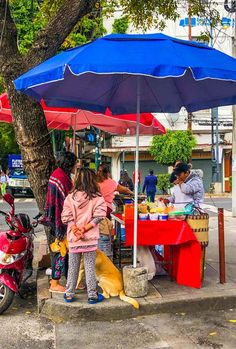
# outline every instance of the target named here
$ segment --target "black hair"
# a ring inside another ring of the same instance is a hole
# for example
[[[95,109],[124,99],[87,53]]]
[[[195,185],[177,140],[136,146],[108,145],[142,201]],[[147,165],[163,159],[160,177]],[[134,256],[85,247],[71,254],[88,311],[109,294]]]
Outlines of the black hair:
[[[152,169],[151,170],[150,168],[149,172],[152,176],[154,172]]]
[[[57,160],[57,166],[62,169],[65,173],[69,175],[72,169],[76,163],[77,159],[76,155],[74,153],[70,152],[67,151],[60,154]]]
[[[110,174],[110,170],[109,166],[105,163],[103,163],[99,165],[97,175],[97,179],[99,183],[100,183],[109,178]]]
[[[185,173],[190,171],[189,165],[187,163],[181,162],[182,163],[178,163],[175,168],[174,170],[174,174],[178,176],[179,175],[183,172]]]
[[[174,183],[175,182],[177,178],[175,173],[173,172],[172,172],[169,178],[170,183]]]

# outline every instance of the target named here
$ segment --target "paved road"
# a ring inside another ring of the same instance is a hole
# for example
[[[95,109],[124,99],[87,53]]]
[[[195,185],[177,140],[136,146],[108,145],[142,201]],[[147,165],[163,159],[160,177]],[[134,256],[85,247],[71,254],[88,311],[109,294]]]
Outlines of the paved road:
[[[232,199],[230,198],[206,198],[205,201],[205,203],[213,206],[220,207],[221,207],[227,210],[231,211],[232,209]]]
[[[205,349],[234,349],[236,346],[236,309],[227,311],[217,311],[187,314],[183,313],[163,314],[142,317],[120,321],[100,322],[81,322],[78,320],[73,322],[58,324],[53,323],[48,320],[39,317],[36,312],[36,300],[30,291],[26,289],[25,293],[26,299],[22,301],[18,296],[10,311],[0,317],[1,329],[0,344],[0,348],[9,349],[76,349],[80,348],[91,349],[194,349],[202,348]]]
[[[35,199],[17,198],[15,200],[15,205],[16,213],[27,213],[31,219],[38,213],[38,208]],[[9,208],[9,205],[0,200],[0,210],[7,212],[8,212]],[[7,226],[5,224],[4,217],[2,216],[0,216],[0,229],[2,229]],[[41,228],[40,226],[36,228],[36,232],[42,230],[42,226]]]

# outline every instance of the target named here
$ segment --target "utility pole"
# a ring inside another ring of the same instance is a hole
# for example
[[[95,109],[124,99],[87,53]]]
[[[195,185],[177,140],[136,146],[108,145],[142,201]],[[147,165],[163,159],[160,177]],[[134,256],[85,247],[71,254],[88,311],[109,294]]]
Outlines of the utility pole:
[[[236,218],[236,195],[233,195],[236,187],[236,107],[234,104],[232,108],[233,110],[233,119],[232,140],[232,216]],[[225,10],[230,13],[235,13],[234,26],[233,48],[233,54],[235,58],[236,56],[236,1],[231,1],[231,6],[229,6],[229,1],[225,0],[224,5]]]
[[[191,21],[192,23],[191,12],[191,4],[189,0],[188,5],[188,40],[192,41],[192,25]],[[188,112],[187,117],[187,130],[192,131],[192,118],[193,114],[190,112]]]
[[[236,105],[233,105],[232,110],[233,108],[233,120],[232,139],[232,216],[235,217],[236,217],[236,195],[234,195],[234,193],[236,186]],[[233,54],[236,58],[236,12],[235,13],[234,31],[233,46]],[[235,10],[236,11],[236,7]]]

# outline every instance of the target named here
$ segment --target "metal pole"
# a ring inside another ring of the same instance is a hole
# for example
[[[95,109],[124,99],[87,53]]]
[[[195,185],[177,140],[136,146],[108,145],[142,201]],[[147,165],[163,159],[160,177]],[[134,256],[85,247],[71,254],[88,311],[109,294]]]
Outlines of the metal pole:
[[[212,183],[218,182],[219,180],[219,143],[218,124],[218,108],[212,108],[211,111],[211,144],[212,164]],[[210,42],[212,48],[214,46],[213,39],[213,30],[212,23],[210,29],[210,35],[211,37]],[[214,133],[214,122],[216,122],[216,151],[215,153]]]
[[[236,217],[236,197],[235,193],[236,183],[236,107],[234,104],[233,109],[233,121],[232,140],[232,216],[235,217]],[[236,12],[235,14],[234,30],[233,47],[233,54],[236,58]]]
[[[140,78],[138,75],[137,82],[137,105],[136,126],[136,142],[135,163],[135,188],[134,209],[134,232],[133,251],[133,268],[137,268],[137,239],[138,219],[138,178],[139,158],[139,136],[140,116]]]
[[[125,169],[125,151],[123,151],[122,154],[122,171],[126,170]]]
[[[76,114],[73,114],[74,121],[73,123],[73,127],[72,125],[73,129],[73,134],[72,147],[72,151],[75,155],[76,151]]]
[[[211,109],[211,152],[212,168],[212,183],[216,182],[215,181],[215,158],[214,141],[214,109]]]
[[[191,8],[191,4],[189,0],[188,5],[188,40],[192,41],[192,25],[191,20],[192,20],[190,12]],[[190,112],[188,112],[187,117],[187,130],[192,131],[192,113]]]
[[[216,182],[220,182],[220,176],[219,159],[219,117],[218,108],[214,108],[215,110],[216,129]]]
[[[97,172],[99,166],[101,162],[101,150],[100,152],[101,146],[101,137],[100,130],[95,128],[96,134],[96,138],[95,155],[95,167]]]
[[[53,153],[55,157],[56,155],[56,143],[55,130],[53,130],[51,134],[52,143]]]
[[[224,230],[224,209],[222,208],[218,208],[218,231],[219,249],[219,265],[220,283],[222,284],[226,282],[225,271],[225,249]]]

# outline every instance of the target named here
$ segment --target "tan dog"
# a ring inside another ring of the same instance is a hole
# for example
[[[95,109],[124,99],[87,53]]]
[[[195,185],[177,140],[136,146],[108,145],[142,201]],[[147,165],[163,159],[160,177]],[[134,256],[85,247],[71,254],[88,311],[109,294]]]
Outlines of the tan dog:
[[[110,259],[99,249],[96,252],[96,276],[98,281],[98,285],[100,286],[103,291],[103,297],[108,298],[118,296],[120,297],[120,299],[133,305],[137,310],[139,307],[139,303],[134,299],[125,295],[124,291],[122,274],[114,265]],[[83,259],[82,259],[81,263],[79,276],[78,280],[77,285],[78,286],[83,278],[85,273]]]

